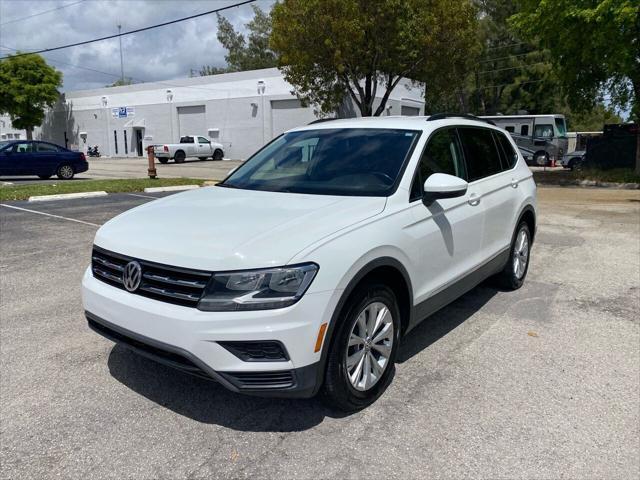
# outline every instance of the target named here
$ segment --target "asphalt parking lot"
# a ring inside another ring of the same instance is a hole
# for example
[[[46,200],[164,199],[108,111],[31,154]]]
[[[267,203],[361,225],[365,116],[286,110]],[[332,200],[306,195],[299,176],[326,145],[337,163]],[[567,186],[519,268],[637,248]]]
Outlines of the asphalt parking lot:
[[[540,188],[539,227],[527,283],[517,292],[505,293],[483,284],[417,327],[403,342],[394,383],[378,402],[364,411],[347,416],[328,410],[317,400],[280,400],[238,396],[215,384],[155,364],[101,338],[87,328],[80,301],[80,283],[97,226],[122,211],[152,200],[153,194],[113,194],[108,197],[37,204],[15,202],[0,206],[0,477],[5,478],[366,478],[638,478],[640,471],[640,203],[639,191]]]

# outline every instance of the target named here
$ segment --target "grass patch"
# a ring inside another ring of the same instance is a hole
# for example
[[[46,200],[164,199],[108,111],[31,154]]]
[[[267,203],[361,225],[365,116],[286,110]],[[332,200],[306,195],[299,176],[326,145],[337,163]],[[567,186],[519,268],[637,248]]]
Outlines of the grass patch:
[[[107,193],[130,192],[139,192],[148,187],[158,187],[180,185],[201,185],[207,180],[188,178],[162,178],[160,179],[125,179],[103,180],[80,180],[62,181],[50,184],[6,185],[0,187],[0,201],[25,200],[31,196],[86,192],[95,191],[106,191]]]
[[[580,180],[588,180],[604,182],[623,183],[640,183],[640,176],[631,168],[616,168],[614,169],[604,170],[592,169],[588,169],[572,172],[573,178]]]

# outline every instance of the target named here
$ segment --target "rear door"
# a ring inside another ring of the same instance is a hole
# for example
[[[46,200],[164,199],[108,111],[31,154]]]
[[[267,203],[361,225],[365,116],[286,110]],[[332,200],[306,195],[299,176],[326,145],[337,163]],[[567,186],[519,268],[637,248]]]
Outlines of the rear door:
[[[59,147],[55,145],[43,142],[34,142],[32,156],[33,154],[33,165],[37,175],[52,175],[56,172],[58,165],[63,159],[63,155],[60,151]]]
[[[483,235],[481,251],[482,261],[485,262],[493,258],[509,246],[513,227],[514,205],[514,190],[518,185],[518,181],[515,177],[509,165],[503,165],[503,152],[496,142],[494,134],[505,135],[488,128],[464,126],[458,129],[463,144],[467,169],[469,177],[470,189],[477,193],[476,201],[483,205],[484,212]],[[511,150],[510,154],[516,154]]]

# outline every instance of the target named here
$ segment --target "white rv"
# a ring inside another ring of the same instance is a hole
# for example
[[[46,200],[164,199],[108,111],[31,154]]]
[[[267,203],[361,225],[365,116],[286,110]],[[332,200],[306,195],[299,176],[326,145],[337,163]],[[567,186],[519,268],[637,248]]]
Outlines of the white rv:
[[[482,116],[481,118],[493,121],[498,126],[508,131],[514,139],[519,147],[533,151],[533,164],[542,165],[550,165],[561,160],[563,156],[568,150],[568,141],[565,117],[560,114],[548,114],[546,115],[512,115]]]

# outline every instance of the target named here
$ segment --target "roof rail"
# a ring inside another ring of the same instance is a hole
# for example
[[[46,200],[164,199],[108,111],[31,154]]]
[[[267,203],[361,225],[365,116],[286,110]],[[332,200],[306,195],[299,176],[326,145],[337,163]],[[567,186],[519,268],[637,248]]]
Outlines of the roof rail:
[[[448,118],[461,118],[478,121],[494,125],[496,124],[492,121],[487,119],[485,119],[469,114],[447,113],[438,113],[430,116],[425,121],[433,121],[440,120]]]
[[[321,119],[317,119],[307,124],[307,125],[311,125],[319,123],[321,123],[329,121],[338,120],[338,118],[319,118]]]

